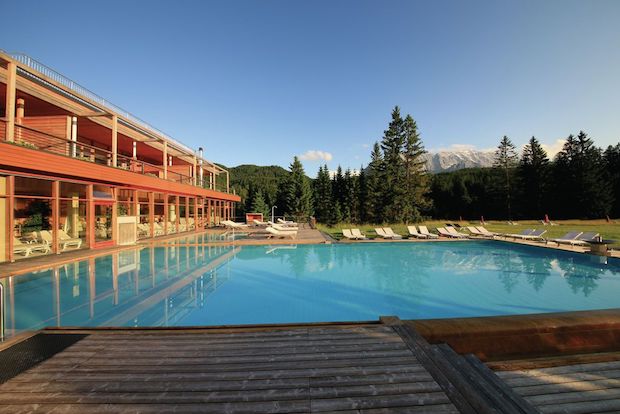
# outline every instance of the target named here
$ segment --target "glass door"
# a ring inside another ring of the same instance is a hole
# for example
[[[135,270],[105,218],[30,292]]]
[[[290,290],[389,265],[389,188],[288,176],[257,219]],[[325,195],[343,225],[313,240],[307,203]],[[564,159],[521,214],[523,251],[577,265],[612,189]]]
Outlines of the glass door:
[[[107,203],[95,202],[94,207],[94,229],[95,247],[102,247],[114,245],[113,236],[113,218],[112,220],[113,207],[113,203]]]

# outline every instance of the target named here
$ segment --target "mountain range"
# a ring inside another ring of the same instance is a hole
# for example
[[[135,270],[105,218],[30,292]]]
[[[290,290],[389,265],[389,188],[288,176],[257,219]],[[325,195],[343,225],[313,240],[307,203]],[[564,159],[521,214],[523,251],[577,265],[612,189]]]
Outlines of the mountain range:
[[[493,151],[468,150],[452,151],[441,151],[434,153],[429,153],[425,154],[427,166],[427,170],[432,173],[448,172],[466,168],[489,167],[493,165],[495,155]]]

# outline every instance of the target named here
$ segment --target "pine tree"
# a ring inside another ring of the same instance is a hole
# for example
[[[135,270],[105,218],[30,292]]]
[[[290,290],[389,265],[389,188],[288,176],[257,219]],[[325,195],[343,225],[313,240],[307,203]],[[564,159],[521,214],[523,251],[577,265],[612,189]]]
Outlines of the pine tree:
[[[402,150],[404,143],[404,136],[403,132],[404,122],[400,114],[400,110],[397,105],[392,112],[392,119],[386,131],[385,129],[381,145],[383,152],[384,171],[382,175],[384,187],[383,196],[384,202],[383,217],[384,221],[391,222],[397,222],[402,221],[402,209],[404,202],[403,198],[404,190],[402,186],[405,174],[402,156]]]
[[[565,218],[601,218],[609,214],[613,200],[609,192],[605,174],[602,153],[600,149],[594,146],[593,142],[582,130],[577,137],[570,135],[567,139],[562,151],[557,155],[554,167],[554,173],[557,205],[558,209]]]
[[[500,193],[505,197],[508,219],[511,220],[512,218],[511,198],[512,194],[511,182],[512,180],[513,171],[517,163],[518,158],[514,145],[508,137],[504,135],[495,153],[495,158],[494,167],[502,171],[503,173],[503,183],[501,183],[501,188]]]
[[[383,190],[384,164],[381,149],[379,143],[375,142],[371,155],[371,160],[367,168],[366,181],[366,187],[367,191],[366,202],[364,209],[366,212],[366,221],[372,223],[380,223],[384,222],[383,213]]]
[[[603,155],[607,181],[609,182],[611,191],[613,195],[613,201],[610,215],[616,218],[620,217],[620,142],[616,146],[608,146]]]
[[[346,222],[350,222],[350,209],[346,202],[346,197],[345,180],[341,166],[339,165],[333,178],[332,183],[332,189],[333,199],[335,200],[335,204],[338,205],[341,216],[341,220]]]
[[[358,223],[366,223],[368,219],[367,205],[368,195],[368,191],[366,173],[362,164],[360,168],[360,172],[358,178],[357,204],[358,218]]]
[[[407,223],[421,221],[421,210],[429,208],[429,201],[425,196],[430,190],[430,185],[425,172],[425,161],[423,157],[425,151],[418,132],[417,125],[411,115],[407,115],[403,124],[404,147],[403,158],[405,175],[403,188],[404,192],[402,206],[402,219]]]
[[[331,211],[334,203],[332,195],[332,186],[327,165],[320,167],[317,177],[314,183],[314,207],[316,219],[322,223],[327,223],[331,216]]]
[[[297,217],[303,217],[311,215],[312,211],[312,205],[311,190],[309,181],[305,174],[303,167],[299,160],[295,155],[293,162],[290,166],[290,175],[286,185],[286,208],[284,211]]]
[[[343,200],[342,205],[346,206],[346,210],[348,214],[347,221],[351,223],[355,223],[359,220],[358,216],[357,201],[356,192],[357,194],[357,179],[352,173],[350,169],[347,169],[345,172],[343,182]]]
[[[524,147],[518,170],[520,192],[522,201],[521,206],[521,210],[527,218],[541,218],[545,214],[546,198],[549,176],[549,160],[546,152],[535,137],[532,137],[528,143]]]
[[[269,217],[269,208],[265,201],[261,190],[257,190],[254,196],[251,208],[251,212],[262,213],[264,217]]]

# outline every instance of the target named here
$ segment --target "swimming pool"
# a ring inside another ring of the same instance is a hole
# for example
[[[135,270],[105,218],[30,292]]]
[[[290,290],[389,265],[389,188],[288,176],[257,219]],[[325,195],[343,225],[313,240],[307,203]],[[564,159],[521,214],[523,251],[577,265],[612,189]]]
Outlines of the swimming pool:
[[[561,251],[492,241],[468,241],[464,242],[397,243],[376,243],[282,246],[154,246],[120,252],[37,272],[0,279],[3,289],[4,316],[7,336],[26,330],[38,329],[47,326],[192,326],[234,324],[375,320],[381,315],[396,315],[403,319],[500,315],[611,308],[617,307],[620,290],[620,261]]]

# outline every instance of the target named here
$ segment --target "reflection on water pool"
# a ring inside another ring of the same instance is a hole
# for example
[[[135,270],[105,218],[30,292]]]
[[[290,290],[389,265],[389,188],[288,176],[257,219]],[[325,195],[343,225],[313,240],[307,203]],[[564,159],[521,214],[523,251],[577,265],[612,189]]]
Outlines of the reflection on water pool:
[[[375,320],[381,315],[397,315],[403,319],[498,315],[612,308],[617,307],[620,290],[620,261],[562,251],[490,241],[399,243],[382,243],[282,246],[238,246],[174,245],[138,248],[64,265],[51,269],[1,279],[6,336],[48,326],[179,326],[359,320]]]

